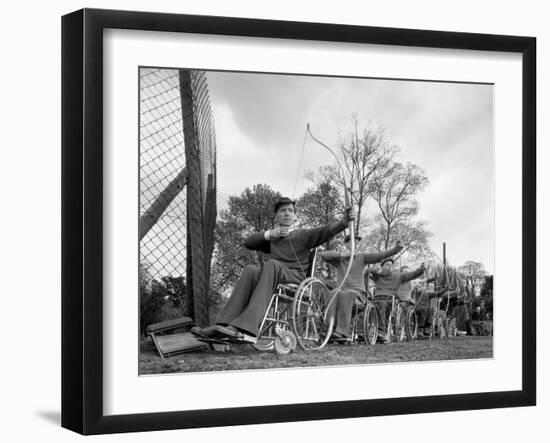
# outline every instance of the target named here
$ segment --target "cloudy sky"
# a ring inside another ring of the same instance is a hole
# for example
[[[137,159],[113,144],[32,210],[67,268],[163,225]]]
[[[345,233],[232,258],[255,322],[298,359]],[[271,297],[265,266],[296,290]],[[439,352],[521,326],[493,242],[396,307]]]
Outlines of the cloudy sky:
[[[420,204],[419,218],[428,222],[428,228],[433,234],[430,246],[441,255],[442,241],[446,242],[449,262],[459,266],[467,260],[482,261],[489,272],[493,271],[494,261],[493,87],[489,85],[458,84],[429,82],[218,72],[208,72],[208,80],[215,123],[218,154],[218,190],[223,195],[239,194],[246,186],[264,182],[284,195],[293,197],[301,195],[311,184],[303,178],[304,171],[334,162],[331,154],[310,139],[306,141],[301,171],[298,167],[308,121],[314,135],[329,146],[335,146],[339,134],[344,135],[353,129],[351,117],[354,112],[358,114],[360,127],[369,121],[373,127],[384,126],[388,141],[399,146],[398,161],[416,163],[424,170],[430,181],[429,187],[417,197]],[[368,205],[372,211],[374,202]]]

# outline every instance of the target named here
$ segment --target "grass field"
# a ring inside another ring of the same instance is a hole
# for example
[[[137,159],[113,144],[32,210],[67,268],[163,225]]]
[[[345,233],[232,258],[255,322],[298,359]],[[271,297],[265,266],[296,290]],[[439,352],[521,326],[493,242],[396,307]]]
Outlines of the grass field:
[[[489,358],[493,356],[493,336],[479,337],[465,336],[441,340],[426,340],[386,344],[378,344],[374,346],[329,344],[320,351],[306,353],[299,348],[287,355],[278,355],[274,351],[260,352],[247,345],[234,345],[226,352],[206,351],[182,354],[173,357],[162,359],[149,339],[143,339],[140,345],[140,374],[150,374],[236,370],[247,369],[264,369],[355,364],[367,364],[414,361]]]

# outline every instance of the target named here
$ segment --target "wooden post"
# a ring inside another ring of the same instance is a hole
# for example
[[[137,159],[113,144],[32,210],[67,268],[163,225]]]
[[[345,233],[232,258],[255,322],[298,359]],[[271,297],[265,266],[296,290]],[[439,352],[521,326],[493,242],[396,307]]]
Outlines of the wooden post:
[[[184,167],[180,172],[167,186],[159,195],[144,214],[140,217],[139,226],[139,240],[141,241],[149,231],[157,222],[166,209],[174,199],[183,189],[187,183],[187,169]]]
[[[204,222],[203,201],[204,197],[201,181],[202,164],[197,130],[191,74],[189,70],[181,69],[179,73],[181,102],[185,148],[186,164],[188,172],[187,189],[187,205],[188,235],[187,239],[188,257],[188,267],[192,272],[187,274],[187,282],[191,280],[192,298],[186,301],[193,304],[194,322],[201,326],[209,324],[208,296],[209,288],[208,274],[206,262],[210,260],[206,255],[204,240]]]
[[[448,279],[447,271],[446,254],[446,244],[447,243],[443,242],[443,272],[444,284],[447,285],[449,284]]]

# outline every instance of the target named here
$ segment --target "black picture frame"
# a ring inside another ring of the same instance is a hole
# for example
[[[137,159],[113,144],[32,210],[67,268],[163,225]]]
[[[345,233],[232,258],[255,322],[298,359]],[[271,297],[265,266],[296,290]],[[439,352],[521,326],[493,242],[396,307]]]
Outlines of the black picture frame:
[[[62,426],[83,434],[97,434],[342,418],[525,406],[536,405],[536,82],[536,38],[526,37],[402,29],[205,16],[84,9],[62,17]],[[103,226],[103,77],[103,31],[108,28],[154,31],[357,43],[518,53],[522,55],[522,188],[522,254],[522,389],[515,391],[315,403],[275,405],[106,416],[103,411]]]

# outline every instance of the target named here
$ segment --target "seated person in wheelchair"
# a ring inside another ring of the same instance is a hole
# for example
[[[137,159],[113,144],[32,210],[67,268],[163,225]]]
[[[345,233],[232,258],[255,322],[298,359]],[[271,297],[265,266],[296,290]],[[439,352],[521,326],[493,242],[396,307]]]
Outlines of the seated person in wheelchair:
[[[335,323],[333,332],[331,337],[333,341],[339,341],[343,342],[351,340],[351,321],[353,306],[356,300],[362,302],[366,302],[365,295],[366,288],[365,287],[364,270],[366,265],[377,263],[384,259],[392,256],[400,251],[403,247],[401,242],[397,242],[394,248],[381,252],[370,253],[358,252],[355,256],[348,276],[331,307],[335,309]],[[336,268],[337,272],[337,282],[338,287],[345,275],[348,266],[351,253],[351,239],[348,234],[344,239],[345,252],[327,251],[319,254],[325,261]],[[356,236],[356,250],[359,250],[359,243],[362,237]],[[330,294],[331,298],[334,294],[335,288]]]
[[[484,319],[481,306],[478,305],[472,314],[472,326],[473,330],[475,333],[475,335],[483,335]]]
[[[244,268],[227,303],[221,312],[215,325],[202,328],[196,327],[191,330],[197,336],[210,339],[228,339],[232,341],[246,343],[256,343],[260,325],[270,302],[271,296],[279,283],[289,283],[298,284],[305,279],[309,263],[310,251],[344,230],[356,216],[351,207],[346,208],[342,220],[311,229],[294,228],[296,217],[296,202],[284,196],[274,204],[274,214],[277,227],[263,232],[253,233],[244,240],[243,247],[264,252],[269,258],[262,267],[249,265]]]
[[[424,262],[417,270],[410,272],[397,272],[393,271],[394,260],[390,259],[385,259],[381,265],[381,270],[377,271],[371,271],[371,276],[375,283],[374,301],[378,314],[379,323],[378,333],[379,339],[385,342],[389,342],[389,337],[387,337],[387,321],[389,313],[392,307],[392,297],[397,294],[399,287],[404,283],[415,279],[419,277],[424,273],[425,269]]]
[[[432,316],[431,299],[444,296],[448,288],[444,286],[438,290],[434,290],[434,285],[435,277],[426,281],[426,285],[424,289],[418,288],[415,291],[415,309],[418,320],[418,337],[421,338],[425,335],[430,335],[430,329]]]
[[[410,280],[401,284],[399,287],[396,295],[400,303],[401,302],[406,302],[410,303],[414,305],[414,301],[412,297],[412,285]],[[400,272],[403,273],[409,272],[409,268],[406,264],[400,267]]]

